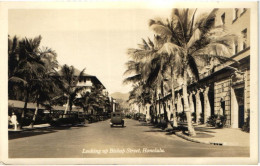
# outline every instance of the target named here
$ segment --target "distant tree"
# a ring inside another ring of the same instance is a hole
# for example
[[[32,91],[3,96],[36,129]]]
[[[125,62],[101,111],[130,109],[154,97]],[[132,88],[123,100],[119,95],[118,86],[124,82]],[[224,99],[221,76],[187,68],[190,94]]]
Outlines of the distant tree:
[[[91,110],[95,111],[98,113],[99,110],[102,110],[108,108],[110,105],[108,97],[104,94],[103,93],[103,87],[96,85],[98,86],[92,86],[91,91],[85,91],[81,93],[81,97],[77,98],[75,102],[75,105],[82,107],[84,110],[84,111],[88,112]]]
[[[57,100],[61,100],[65,99],[66,101],[66,106],[64,114],[67,114],[67,112],[72,110],[72,106],[76,101],[78,93],[79,94],[85,89],[87,88],[83,86],[77,86],[77,84],[79,81],[79,80],[83,78],[84,73],[85,69],[82,70],[79,74],[80,75],[75,75],[75,69],[73,66],[69,66],[65,64],[65,65],[62,66],[61,71],[61,72],[58,77],[60,81],[59,86],[63,93],[59,96],[56,97]]]

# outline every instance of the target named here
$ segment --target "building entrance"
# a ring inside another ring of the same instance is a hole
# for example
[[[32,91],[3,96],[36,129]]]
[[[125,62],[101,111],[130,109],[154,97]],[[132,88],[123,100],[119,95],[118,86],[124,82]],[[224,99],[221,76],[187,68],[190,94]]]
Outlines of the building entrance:
[[[242,128],[242,127],[244,123],[244,88],[238,88],[240,89],[235,89],[235,93],[238,105],[238,127],[241,128]]]

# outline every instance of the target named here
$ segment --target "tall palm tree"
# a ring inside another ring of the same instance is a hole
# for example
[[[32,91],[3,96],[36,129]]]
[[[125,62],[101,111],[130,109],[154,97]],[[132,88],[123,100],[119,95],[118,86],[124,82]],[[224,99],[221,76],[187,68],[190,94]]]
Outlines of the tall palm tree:
[[[160,87],[159,85],[157,86],[153,86],[157,84],[155,77],[159,75],[154,73],[159,72],[157,72],[158,68],[154,63],[153,59],[154,55],[158,49],[158,46],[156,42],[152,42],[150,38],[149,37],[147,41],[143,39],[142,40],[142,44],[138,44],[139,48],[130,48],[127,53],[130,57],[133,60],[130,60],[127,64],[127,69],[125,73],[126,74],[130,74],[134,73],[136,75],[129,77],[124,80],[125,83],[135,83],[135,85],[133,91],[134,92],[136,88],[141,86],[139,85],[146,86],[148,88],[144,88],[143,91],[148,91],[150,90],[149,94],[155,94],[150,98],[152,99],[153,107],[156,113],[157,111],[156,106],[157,91]],[[152,92],[151,91],[151,87],[155,88],[157,89]],[[137,96],[141,97],[140,98],[140,100],[142,99],[141,94]],[[156,122],[157,120],[157,113],[156,114]],[[143,95],[148,94],[144,92]]]
[[[169,55],[173,55],[174,59],[174,63],[177,69],[177,73],[182,76],[183,80],[182,89],[183,89],[184,109],[187,118],[189,134],[193,136],[197,134],[196,133],[193,126],[192,127],[191,116],[188,100],[187,89],[188,76],[193,75],[199,81],[198,63],[198,59],[201,60],[211,58],[219,59],[227,61],[232,60],[228,58],[231,54],[231,47],[233,43],[237,40],[237,36],[226,32],[223,26],[214,27],[214,20],[215,16],[214,11],[209,14],[202,14],[196,17],[196,9],[173,9],[172,13],[171,18],[164,21],[161,19],[154,20],[150,20],[149,25],[154,32],[159,35],[166,40],[162,48],[157,52],[161,54],[165,53]]]
[[[8,43],[13,45],[9,47],[11,51],[9,53],[9,57],[15,55],[17,61],[16,66],[11,67],[11,65],[9,69],[10,71],[8,82],[10,87],[14,85],[19,85],[19,86],[22,90],[24,93],[24,108],[22,112],[21,120],[23,120],[25,112],[27,108],[27,104],[29,100],[30,94],[32,90],[31,82],[38,77],[38,73],[44,70],[44,64],[39,55],[39,48],[41,40],[41,36],[38,36],[33,39],[29,39],[25,38],[19,41],[17,49],[17,42],[15,38],[14,37],[13,42]],[[23,123],[21,121],[21,128]],[[16,50],[14,51],[11,50]]]
[[[18,47],[19,49],[19,40],[15,35],[12,39],[8,34],[8,77],[9,79],[12,75],[13,76],[16,66],[17,67],[19,60]]]
[[[36,79],[31,83],[32,89],[33,102],[37,103],[36,104],[36,106],[34,114],[30,126],[33,127],[34,123],[35,123],[39,108],[39,105],[49,105],[48,102],[53,99],[51,94],[55,93],[55,90],[56,86],[54,82],[51,78],[45,77],[47,76],[42,75],[42,76]]]
[[[64,114],[67,114],[67,112],[72,110],[72,106],[75,102],[77,98],[77,96],[83,90],[87,88],[83,86],[76,86],[80,79],[81,80],[84,75],[85,68],[77,76],[75,73],[75,69],[73,66],[69,66],[65,64],[66,65],[63,65],[60,71],[62,72],[59,75],[60,81],[61,81],[59,85],[63,93],[62,95],[58,97],[60,99],[65,98],[66,100],[66,106]]]
[[[57,82],[53,77],[53,73],[55,73],[57,66],[58,68],[58,63],[56,58],[57,56],[55,52],[51,49],[49,49],[45,47],[45,48],[39,51],[39,55],[44,64],[44,68],[42,71],[38,71],[38,75],[36,79],[33,79],[31,83],[32,91],[33,101],[36,102],[36,106],[34,114],[30,126],[33,128],[38,112],[39,106],[40,104],[45,105],[51,105],[51,101],[53,96],[54,96],[58,89]]]
[[[167,77],[168,74],[169,76],[169,65],[168,65],[170,61],[169,57],[165,54],[159,54],[158,52],[159,50],[162,46],[165,41],[166,40],[157,35],[155,35],[154,38],[155,48],[155,52],[151,55],[147,61],[148,64],[150,64],[150,72],[147,80],[147,84],[150,85],[154,84],[157,85],[155,88],[159,89],[161,93],[160,92],[159,100],[159,108],[162,108],[161,107],[161,105],[162,105],[164,116],[163,116],[166,122],[168,123],[169,118],[166,109],[166,104],[164,100],[160,100],[164,98],[168,91],[166,90],[167,88],[168,82],[166,85],[165,83],[170,81]],[[161,114],[160,109],[159,112],[160,116]],[[161,123],[161,119],[160,117],[160,121]],[[174,67],[172,66],[171,66],[172,68]],[[177,125],[177,123],[174,124]]]

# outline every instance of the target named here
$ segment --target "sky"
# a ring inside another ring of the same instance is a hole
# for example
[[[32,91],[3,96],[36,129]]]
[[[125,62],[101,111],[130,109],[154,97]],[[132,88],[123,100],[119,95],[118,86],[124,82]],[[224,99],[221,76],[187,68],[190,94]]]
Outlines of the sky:
[[[142,38],[147,39],[147,37],[153,38],[153,33],[148,24],[149,20],[160,17],[165,18],[170,17],[171,12],[171,8],[159,8],[155,9],[151,8],[121,8],[97,8],[95,9],[91,8],[89,9],[10,9],[8,13],[8,33],[12,38],[15,34],[20,38],[26,37],[31,39],[41,34],[42,38],[41,46],[48,47],[56,51],[59,64],[61,65],[65,64],[72,65],[80,70],[85,69],[85,74],[95,75],[104,85],[110,94],[116,92],[120,92],[125,93],[131,91],[131,85],[124,85],[122,80],[128,76],[122,75],[126,69],[125,63],[130,59],[126,53],[128,48],[137,48],[137,44],[142,42]]]
[[[128,48],[137,48],[137,44],[140,43],[142,38],[152,37],[153,34],[148,25],[148,20],[158,17],[168,17],[171,13],[171,9],[165,9],[149,9],[81,9],[77,10],[65,9],[44,9],[39,10],[33,9],[16,9],[9,10],[8,21],[8,32],[11,37],[16,35],[20,38],[26,37],[31,38],[41,35],[42,39],[41,46],[49,47],[56,51],[58,60],[60,65],[67,64],[75,67],[80,70],[86,68],[85,73],[96,76],[104,85],[107,89],[109,93],[118,92],[126,93],[131,89],[131,85],[124,85],[122,82],[125,77],[123,74],[126,69],[125,64],[129,59],[126,53]]]

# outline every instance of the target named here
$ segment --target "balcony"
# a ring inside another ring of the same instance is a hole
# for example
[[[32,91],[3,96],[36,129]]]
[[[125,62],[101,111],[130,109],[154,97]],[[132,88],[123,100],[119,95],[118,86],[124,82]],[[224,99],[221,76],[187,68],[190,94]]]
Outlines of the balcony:
[[[77,83],[77,86],[92,86],[93,85],[91,81],[85,81],[87,82],[81,81]]]

